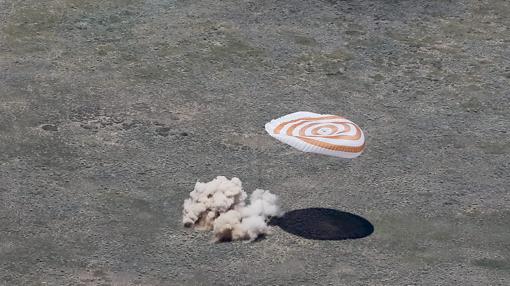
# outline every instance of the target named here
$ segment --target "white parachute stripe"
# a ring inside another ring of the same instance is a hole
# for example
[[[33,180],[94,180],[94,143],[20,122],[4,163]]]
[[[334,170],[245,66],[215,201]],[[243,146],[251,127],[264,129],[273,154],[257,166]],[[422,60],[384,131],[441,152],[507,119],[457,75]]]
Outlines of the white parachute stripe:
[[[305,136],[320,136],[312,133],[312,132],[315,128],[323,126],[330,126],[330,125],[334,126],[339,129],[334,133],[324,134],[322,135],[324,136],[329,136],[340,135],[339,133],[343,133],[341,135],[352,135],[356,134],[356,130],[355,129],[352,125],[350,126],[351,130],[347,132],[344,131],[348,128],[346,128],[345,125],[341,125],[334,122],[327,122],[316,125],[315,125],[309,128],[306,128],[308,124],[304,124],[296,128],[296,133],[302,132],[300,131],[304,129],[305,129]],[[327,128],[331,131],[334,131],[330,128]],[[316,123],[314,122],[309,122],[312,123]]]
[[[285,134],[287,133],[289,129],[294,128],[294,132],[298,132],[298,134],[300,130],[309,124],[314,123],[326,124],[331,123],[331,120],[316,120],[318,121],[312,120],[301,120],[291,123],[287,124],[280,132]]]

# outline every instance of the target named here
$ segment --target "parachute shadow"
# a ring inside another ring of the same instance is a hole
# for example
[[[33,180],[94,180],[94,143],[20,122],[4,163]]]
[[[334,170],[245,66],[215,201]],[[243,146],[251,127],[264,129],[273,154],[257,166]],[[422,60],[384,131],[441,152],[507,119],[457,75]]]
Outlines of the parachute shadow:
[[[278,226],[283,230],[287,232],[306,239],[319,240],[334,240],[357,239],[369,236],[374,231],[374,227],[369,221],[362,217],[354,214],[333,209],[321,208],[308,208],[295,210],[285,213],[281,218],[272,218],[269,224]]]

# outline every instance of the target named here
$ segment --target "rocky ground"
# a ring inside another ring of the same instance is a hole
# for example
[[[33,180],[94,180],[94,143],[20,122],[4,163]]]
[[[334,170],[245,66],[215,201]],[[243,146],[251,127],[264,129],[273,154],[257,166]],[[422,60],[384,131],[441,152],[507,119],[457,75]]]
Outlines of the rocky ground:
[[[0,0],[0,285],[510,285],[510,30],[510,2],[506,0],[391,1],[375,0],[340,1],[330,0],[234,0],[175,1],[169,0]],[[191,231],[180,226],[181,204],[198,180],[207,181],[219,175],[241,177],[248,192],[260,186],[279,195],[286,211],[314,208],[329,208],[358,215],[373,224],[373,233],[359,240],[310,240],[275,225],[274,234],[251,244],[233,243],[210,244],[210,234]],[[271,119],[299,110],[342,115],[354,121],[366,132],[367,149],[360,157],[349,161],[302,153],[274,140],[265,133],[264,124]]]

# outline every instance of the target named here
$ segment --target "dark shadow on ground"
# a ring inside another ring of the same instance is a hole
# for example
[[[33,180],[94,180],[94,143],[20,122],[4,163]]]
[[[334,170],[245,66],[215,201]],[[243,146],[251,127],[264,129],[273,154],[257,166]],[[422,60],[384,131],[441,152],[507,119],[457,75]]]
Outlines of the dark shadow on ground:
[[[278,226],[283,230],[287,232],[307,239],[320,240],[335,240],[356,239],[366,237],[373,233],[374,229],[373,225],[367,220],[357,215],[332,209],[320,208],[309,208],[305,209],[301,209],[288,212],[283,216],[279,218],[272,218],[269,224]]]

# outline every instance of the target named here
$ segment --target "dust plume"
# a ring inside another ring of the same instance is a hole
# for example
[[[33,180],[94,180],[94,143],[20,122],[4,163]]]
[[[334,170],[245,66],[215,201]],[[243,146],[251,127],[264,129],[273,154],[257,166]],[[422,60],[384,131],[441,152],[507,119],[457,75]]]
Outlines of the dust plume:
[[[246,204],[247,194],[242,187],[242,183],[237,177],[230,180],[223,176],[218,176],[217,178],[207,183],[197,182],[194,189],[190,194],[190,198],[185,200],[183,206],[183,217],[182,221],[185,227],[194,227],[200,230],[212,230],[215,242],[237,240],[243,240],[252,241],[260,236],[270,234],[272,228],[266,224],[271,217],[276,217],[284,215],[280,208],[278,197],[267,190],[257,189],[250,195],[248,205]]]

